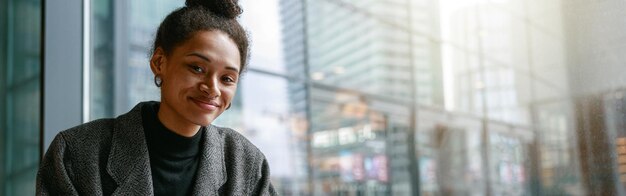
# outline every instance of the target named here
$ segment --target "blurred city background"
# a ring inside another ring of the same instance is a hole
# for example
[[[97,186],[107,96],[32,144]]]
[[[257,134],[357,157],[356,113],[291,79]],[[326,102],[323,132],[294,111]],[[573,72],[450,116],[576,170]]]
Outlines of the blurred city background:
[[[626,0],[240,0],[244,10],[240,20],[249,32],[252,42],[251,62],[240,84],[232,107],[213,124],[235,128],[264,152],[270,164],[273,185],[283,195],[626,195]],[[33,195],[38,164],[51,138],[59,131],[90,120],[113,117],[124,113],[140,101],[159,100],[159,90],[154,85],[148,62],[150,46],[157,27],[166,15],[185,3],[181,0],[86,0],[80,1],[0,0],[0,195]],[[54,18],[64,14],[76,16],[61,20]],[[77,78],[76,83],[61,83],[67,78]],[[55,81],[66,91],[55,90]],[[63,52],[70,53],[68,57],[55,55]]]

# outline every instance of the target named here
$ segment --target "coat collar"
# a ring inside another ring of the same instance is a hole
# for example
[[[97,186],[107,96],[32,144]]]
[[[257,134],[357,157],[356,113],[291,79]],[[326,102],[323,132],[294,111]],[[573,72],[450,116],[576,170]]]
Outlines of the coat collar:
[[[113,195],[153,195],[152,178],[150,166],[150,160],[142,124],[141,107],[149,104],[144,102],[136,105],[131,111],[116,118],[113,126],[111,148],[107,165],[107,170],[118,186]],[[203,138],[200,161],[193,191],[195,195],[216,195],[218,190],[226,181],[226,171],[224,163],[223,142],[219,129],[214,126],[210,125],[202,129],[206,131]]]

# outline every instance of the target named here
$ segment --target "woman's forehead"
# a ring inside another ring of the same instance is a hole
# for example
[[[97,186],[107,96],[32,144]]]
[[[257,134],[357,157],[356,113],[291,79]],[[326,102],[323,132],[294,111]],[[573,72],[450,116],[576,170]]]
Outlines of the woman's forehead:
[[[174,52],[181,56],[199,58],[205,61],[212,63],[224,64],[239,69],[240,65],[240,54],[236,44],[228,35],[220,31],[202,31],[195,34],[183,44],[176,48]]]

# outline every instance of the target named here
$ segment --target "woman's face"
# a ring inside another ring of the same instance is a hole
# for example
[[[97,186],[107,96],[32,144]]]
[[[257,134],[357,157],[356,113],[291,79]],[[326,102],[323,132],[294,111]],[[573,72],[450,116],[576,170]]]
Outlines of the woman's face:
[[[194,34],[189,40],[174,48],[170,55],[166,55],[162,49],[157,48],[151,60],[151,67],[155,75],[162,77],[160,118],[162,113],[167,120],[172,121],[176,124],[189,123],[202,126],[206,126],[212,123],[231,103],[236,91],[241,67],[239,50],[233,40],[225,33],[217,30],[213,31],[201,31]]]

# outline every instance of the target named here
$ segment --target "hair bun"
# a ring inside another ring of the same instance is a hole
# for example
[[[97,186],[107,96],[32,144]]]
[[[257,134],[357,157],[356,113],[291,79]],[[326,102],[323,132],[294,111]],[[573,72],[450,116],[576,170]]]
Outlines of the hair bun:
[[[218,15],[229,18],[235,18],[242,13],[242,9],[238,4],[238,0],[186,0],[186,7],[202,7]]]

